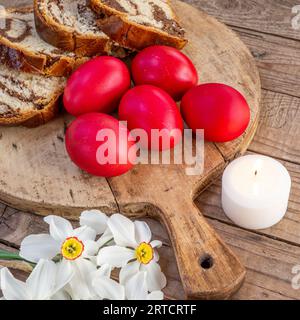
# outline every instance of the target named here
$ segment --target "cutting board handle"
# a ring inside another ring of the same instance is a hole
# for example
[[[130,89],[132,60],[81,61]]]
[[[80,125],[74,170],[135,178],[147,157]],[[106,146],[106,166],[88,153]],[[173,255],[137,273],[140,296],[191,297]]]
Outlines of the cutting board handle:
[[[239,289],[243,282],[246,272],[244,267],[232,251],[226,246],[206,220],[200,213],[191,200],[185,201],[177,196],[177,200],[173,199],[168,199],[171,201],[164,201],[165,208],[160,208],[160,218],[166,226],[174,248],[178,266],[185,292],[188,299],[227,299]]]

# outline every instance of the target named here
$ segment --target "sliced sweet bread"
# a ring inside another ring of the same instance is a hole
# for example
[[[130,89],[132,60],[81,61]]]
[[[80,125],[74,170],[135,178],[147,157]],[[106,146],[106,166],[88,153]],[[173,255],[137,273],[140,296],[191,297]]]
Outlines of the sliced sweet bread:
[[[9,126],[23,125],[29,127],[35,127],[45,123],[52,119],[56,114],[58,110],[59,97],[63,92],[67,78],[61,77],[47,77],[40,75],[29,73],[21,72],[10,68],[0,63],[0,125],[11,125]]]
[[[36,29],[42,39],[58,48],[65,50],[74,52],[80,56],[92,56],[105,54],[124,55],[124,51],[120,47],[115,45],[98,27],[96,21],[97,15],[87,5],[85,0],[34,0]]]
[[[87,58],[77,57],[75,53],[71,52],[66,52],[56,48],[43,41],[38,35],[35,28],[33,9],[31,6],[27,8],[12,8],[0,11],[0,19],[3,19],[4,23],[4,28],[0,28],[0,63],[4,63],[11,67],[22,71],[54,76],[65,76],[70,74],[74,69],[87,60]]]
[[[98,15],[98,25],[108,36],[122,46],[132,49],[139,50],[151,45],[155,45],[159,44],[172,46],[182,50],[187,41],[184,37],[185,33],[183,28],[181,27],[171,6],[169,0],[86,0],[90,2],[90,6]]]

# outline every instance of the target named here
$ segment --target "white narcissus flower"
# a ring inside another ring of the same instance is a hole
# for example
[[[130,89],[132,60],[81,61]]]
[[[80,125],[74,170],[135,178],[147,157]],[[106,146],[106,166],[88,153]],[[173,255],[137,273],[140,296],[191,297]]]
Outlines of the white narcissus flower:
[[[151,232],[147,224],[143,222],[133,222],[118,213],[110,218],[98,210],[92,210],[82,212],[80,219],[80,227],[74,229],[69,221],[57,216],[48,216],[44,220],[49,226],[50,234],[31,235],[25,238],[21,244],[20,256],[25,259],[38,264],[25,283],[14,278],[7,268],[0,269],[0,288],[3,292],[3,299],[38,300],[52,299],[95,300],[103,299],[116,300],[147,300],[163,300],[162,288],[166,286],[166,279],[157,262],[159,258],[156,248],[163,244],[159,241],[151,241]],[[115,267],[121,267],[119,283],[111,279],[111,270]],[[96,261],[101,266],[97,269]],[[98,240],[97,235],[102,235]]]
[[[54,262],[41,259],[25,282],[15,279],[14,277],[7,268],[2,268],[0,271],[0,277],[1,289],[3,294],[3,298],[7,300],[45,300],[62,298],[63,300],[64,296],[60,292],[70,281],[74,275],[72,268],[68,265],[62,264],[55,264]]]
[[[144,271],[146,274],[147,287],[150,292],[159,291],[166,286],[166,278],[157,262],[159,258],[156,248],[161,246],[162,242],[157,240],[151,241],[152,235],[149,226],[144,222],[137,221],[133,222],[127,218],[119,214],[115,214],[108,219],[107,223],[113,235],[116,245],[103,248],[99,252],[97,259],[98,265],[102,265],[107,264],[114,268],[121,268],[120,275],[120,284],[124,285],[135,275],[140,271]]]
[[[69,220],[56,216],[47,216],[44,221],[49,224],[50,234],[45,234],[31,235],[25,238],[21,244],[20,256],[29,261],[36,263],[41,259],[47,259],[51,260],[58,257],[62,259],[61,263],[70,266],[73,270],[75,274],[73,278],[68,285],[68,291],[72,296],[73,299],[89,299],[94,293],[91,283],[91,274],[96,270],[96,266],[88,259],[96,254],[99,249],[99,244],[95,241],[97,233],[100,229],[100,223],[104,220],[100,211],[98,221],[95,217],[95,210],[89,215],[88,211],[83,214],[81,224],[85,221],[92,220],[90,216],[97,220],[95,224],[97,231],[88,226],[84,225],[74,230]]]

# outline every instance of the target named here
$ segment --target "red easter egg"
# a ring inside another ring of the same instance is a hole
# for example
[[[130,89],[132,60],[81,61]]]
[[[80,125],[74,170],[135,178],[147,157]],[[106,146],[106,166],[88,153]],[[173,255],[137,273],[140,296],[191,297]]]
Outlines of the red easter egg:
[[[122,175],[131,169],[136,158],[136,147],[130,136],[129,132],[126,127],[119,123],[119,121],[109,115],[98,113],[91,113],[82,115],[75,119],[67,129],[65,142],[67,151],[72,161],[81,169],[93,175],[104,177],[112,177]]]
[[[125,94],[120,103],[119,110],[119,116],[120,120],[127,121],[129,130],[138,129],[143,129],[147,134],[148,139],[147,139],[146,143],[141,142],[141,145],[145,148],[157,150],[166,150],[174,147],[181,140],[183,129],[183,121],[179,110],[175,102],[166,92],[159,88],[148,85],[141,85],[130,90]],[[152,139],[153,132],[158,130],[162,133],[160,139]]]
[[[189,90],[183,98],[181,105],[181,109],[183,117],[189,127],[195,131],[198,129],[204,129],[205,140],[215,142],[225,142],[233,140],[242,135],[248,126],[250,119],[250,109],[244,96],[235,89],[227,85],[216,83],[210,83],[201,85],[200,85]]]
[[[93,59],[80,66],[71,76],[68,80],[63,99],[64,105],[67,111],[74,116],[78,116],[82,114],[94,112],[109,113],[113,112],[116,109],[121,98],[130,87],[131,83],[130,74],[128,69],[124,62],[114,57],[102,56]]]
[[[135,84],[138,85],[147,84],[156,86],[164,90],[172,96],[174,100],[179,101],[186,92],[191,88],[197,85],[198,81],[198,76],[197,71],[191,60],[179,50],[168,46],[157,46],[159,45],[149,47],[143,50],[133,59],[132,66],[132,73]]]

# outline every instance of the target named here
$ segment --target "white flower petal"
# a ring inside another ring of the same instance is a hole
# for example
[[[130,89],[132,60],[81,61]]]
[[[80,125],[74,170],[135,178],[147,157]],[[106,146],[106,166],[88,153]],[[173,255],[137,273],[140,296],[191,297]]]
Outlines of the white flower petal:
[[[91,228],[86,226],[83,226],[78,228],[73,231],[73,236],[78,238],[79,240],[83,241],[90,240],[94,241],[96,238],[96,232],[95,230]]]
[[[3,295],[3,297],[7,300],[30,300],[32,299],[29,293],[26,288],[26,284],[25,283],[14,278],[14,277],[11,273],[7,268],[3,268],[0,270],[1,288]]]
[[[152,293],[148,294],[147,299],[148,300],[163,300],[164,298],[164,293],[161,291],[153,291]]]
[[[46,234],[40,234],[38,235],[31,235],[27,237],[22,241],[20,251],[20,256],[25,259],[32,262],[37,263],[41,259],[47,259],[52,260],[60,251],[60,242],[53,239],[50,235]]]
[[[136,242],[139,244],[143,242],[148,243],[150,243],[152,236],[151,230],[150,229],[147,223],[140,221],[136,221],[134,222],[135,228],[135,234]]]
[[[68,237],[72,236],[73,232],[73,228],[70,222],[64,218],[52,215],[51,215],[44,218],[44,221],[49,224],[50,235],[56,240],[60,241],[64,241]]]
[[[97,259],[97,264],[101,266],[101,265],[108,264],[113,267],[116,268],[120,268],[124,266],[131,260],[135,258],[135,254],[134,250],[118,246],[112,246],[110,247],[106,247],[100,250]]]
[[[56,271],[56,264],[52,261],[41,259],[31,273],[26,282],[29,292],[31,292],[31,295],[34,300],[48,300],[53,294],[55,285]]]
[[[158,248],[162,247],[162,242],[158,240],[154,240],[150,242],[150,243],[153,249],[154,248]]]
[[[80,220],[80,225],[83,226],[87,226],[95,230],[98,235],[103,234],[107,228],[107,224],[108,218],[104,213],[98,210],[91,210],[89,211],[85,211],[81,213]]]
[[[154,261],[157,262],[159,261],[160,257],[157,251],[158,250],[154,250]]]
[[[98,251],[99,251],[99,247],[97,243],[97,242],[90,240],[86,240],[88,241],[84,241],[84,248],[83,257],[85,257],[89,258],[93,256],[97,255]]]
[[[74,272],[75,272],[74,276],[66,288],[68,288],[68,292],[71,296],[73,300],[88,300],[94,296],[94,290],[92,286],[92,275],[96,270],[96,266],[88,260],[84,259],[78,259],[73,262],[69,262],[73,268]]]
[[[138,245],[135,239],[135,226],[133,222],[127,218],[119,214],[115,214],[110,217],[110,218],[107,223],[113,235],[115,243],[120,246],[136,248]]]
[[[63,291],[62,290],[73,278],[75,274],[74,270],[71,263],[63,259],[60,263],[56,264],[56,271],[55,286],[53,294],[57,295],[59,291]]]
[[[112,268],[110,265],[106,264],[105,264],[99,268],[93,275],[93,277],[94,279],[102,277],[107,277],[109,278],[111,276]]]
[[[107,277],[99,277],[101,278],[94,279],[93,284],[94,289],[98,296],[103,299],[114,300],[125,300],[125,288],[115,281]]]
[[[113,240],[113,235],[110,229],[108,228],[107,228],[102,236],[97,240],[97,245],[98,243],[99,248],[101,248],[106,245],[108,245],[115,242]]]
[[[128,280],[125,286],[125,288],[126,296],[128,300],[146,300],[148,294],[146,278],[146,273],[144,272],[139,272]]]
[[[165,287],[167,283],[165,275],[163,274],[159,265],[154,261],[152,261],[147,265],[143,265],[141,266],[141,270],[146,271],[147,277],[146,276],[147,281],[148,289],[150,292],[162,290]]]
[[[138,261],[134,261],[134,262],[129,263],[121,269],[119,277],[121,286],[122,285],[125,285],[128,280],[132,277],[139,272],[140,264]]]

